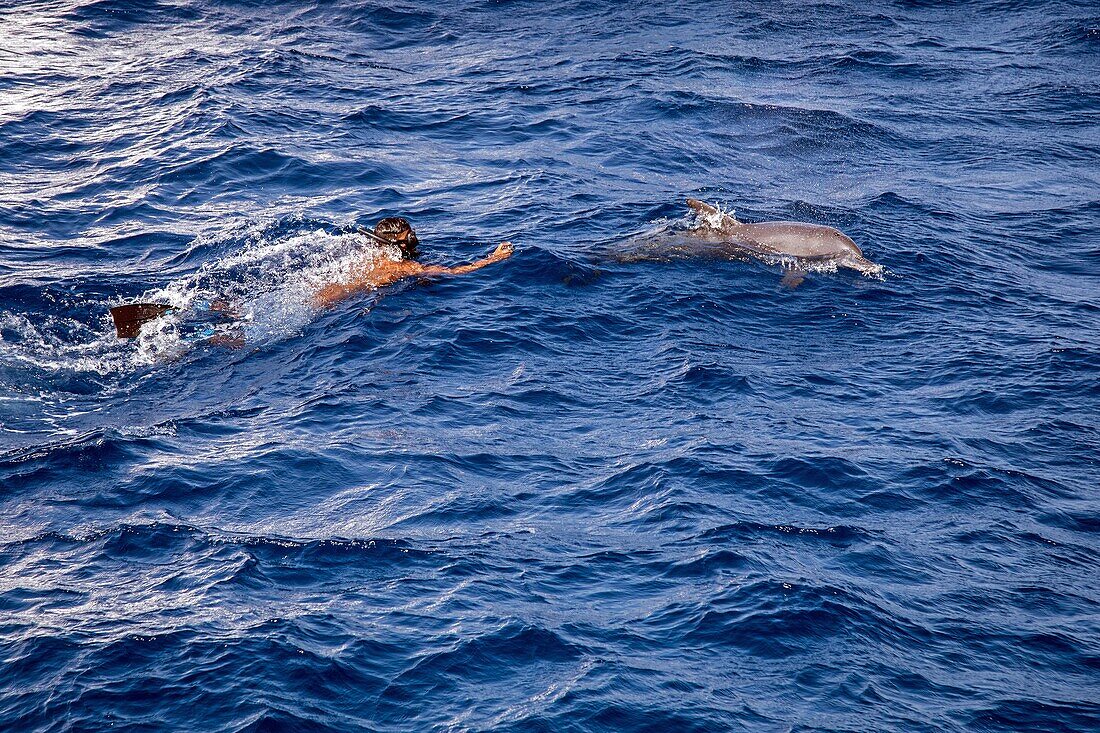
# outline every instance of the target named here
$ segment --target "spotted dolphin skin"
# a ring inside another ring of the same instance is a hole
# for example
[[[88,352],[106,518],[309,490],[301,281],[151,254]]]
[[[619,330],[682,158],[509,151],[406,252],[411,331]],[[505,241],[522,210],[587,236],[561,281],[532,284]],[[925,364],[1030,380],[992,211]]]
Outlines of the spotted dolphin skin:
[[[687,199],[687,205],[701,216],[702,223],[691,231],[692,235],[711,240],[720,239],[723,247],[728,247],[733,255],[749,254],[761,258],[792,258],[798,261],[789,267],[784,283],[793,286],[801,282],[802,276],[799,264],[830,263],[853,269],[865,274],[880,274],[884,267],[865,258],[861,250],[848,236],[831,227],[806,223],[782,221],[754,223],[744,223],[708,204],[694,199]]]

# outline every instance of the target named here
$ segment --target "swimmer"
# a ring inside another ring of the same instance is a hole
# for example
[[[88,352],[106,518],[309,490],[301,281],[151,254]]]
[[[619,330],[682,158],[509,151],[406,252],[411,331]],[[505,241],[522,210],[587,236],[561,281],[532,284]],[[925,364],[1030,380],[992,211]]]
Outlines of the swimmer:
[[[397,217],[389,217],[378,222],[373,231],[362,228],[358,231],[380,243],[397,248],[399,259],[379,258],[359,269],[348,282],[330,283],[320,288],[314,295],[312,301],[317,307],[327,307],[354,294],[383,287],[410,277],[430,277],[465,274],[510,257],[515,252],[511,242],[502,242],[490,255],[473,263],[451,267],[424,265],[416,261],[419,256],[418,246],[419,241],[414,230],[407,220]]]
[[[375,259],[358,268],[349,281],[326,284],[310,296],[310,304],[319,307],[330,306],[354,294],[383,287],[410,277],[430,277],[465,274],[510,257],[515,252],[511,242],[502,242],[490,255],[473,263],[451,267],[424,265],[416,261],[419,256],[417,235],[407,220],[397,217],[389,217],[378,222],[373,231],[360,227],[359,232],[394,250],[388,256]],[[115,324],[118,339],[138,338],[142,325],[179,310],[174,306],[158,303],[134,303],[109,309]],[[199,320],[214,320],[214,324],[201,332],[201,337],[216,345],[239,346],[242,342],[240,336],[230,328],[225,327],[224,321],[239,319],[238,308],[222,298],[203,305]]]

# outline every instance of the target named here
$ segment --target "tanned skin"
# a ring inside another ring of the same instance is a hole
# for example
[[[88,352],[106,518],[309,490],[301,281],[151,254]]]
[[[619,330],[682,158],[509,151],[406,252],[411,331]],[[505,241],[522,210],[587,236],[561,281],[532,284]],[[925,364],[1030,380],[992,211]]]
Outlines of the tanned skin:
[[[488,256],[473,263],[452,267],[430,265],[426,266],[411,259],[377,261],[355,273],[348,283],[331,283],[321,288],[313,297],[313,304],[319,307],[327,307],[357,293],[386,286],[410,277],[433,277],[465,274],[506,259],[512,255],[514,250],[512,242],[503,242]]]

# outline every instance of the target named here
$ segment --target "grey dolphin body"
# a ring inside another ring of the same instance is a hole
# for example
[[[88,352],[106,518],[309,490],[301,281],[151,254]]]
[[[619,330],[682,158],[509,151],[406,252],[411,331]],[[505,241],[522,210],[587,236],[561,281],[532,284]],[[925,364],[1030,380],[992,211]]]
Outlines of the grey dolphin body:
[[[747,254],[763,258],[792,258],[798,261],[789,267],[784,283],[795,286],[802,280],[800,264],[831,263],[853,269],[865,274],[882,273],[883,267],[865,258],[861,250],[849,237],[831,227],[805,223],[781,221],[754,223],[744,223],[710,205],[694,199],[687,199],[688,206],[700,214],[704,222],[689,233],[719,245],[735,256]]]

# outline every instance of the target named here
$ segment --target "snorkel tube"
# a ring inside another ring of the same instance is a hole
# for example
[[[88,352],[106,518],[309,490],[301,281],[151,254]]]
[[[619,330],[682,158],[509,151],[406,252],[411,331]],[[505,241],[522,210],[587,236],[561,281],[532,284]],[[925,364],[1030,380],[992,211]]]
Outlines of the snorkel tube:
[[[415,234],[415,231],[409,228],[410,235],[405,241],[405,247],[401,242],[387,239],[362,226],[357,227],[358,232],[365,235],[380,244],[396,247],[402,254],[403,258],[408,259],[414,259],[420,255],[417,249],[419,241]]]

